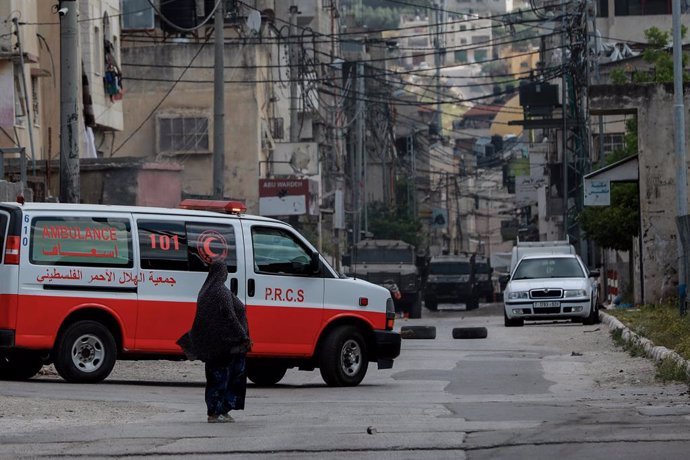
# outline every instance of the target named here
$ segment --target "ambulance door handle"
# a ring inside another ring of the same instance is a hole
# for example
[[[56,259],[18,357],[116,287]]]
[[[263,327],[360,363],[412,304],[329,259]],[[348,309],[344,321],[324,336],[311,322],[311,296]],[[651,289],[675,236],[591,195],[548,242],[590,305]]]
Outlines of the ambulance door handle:
[[[238,282],[237,278],[231,278],[230,285],[231,292],[236,295],[237,295],[238,291]]]
[[[255,294],[255,280],[253,279],[248,279],[247,294],[249,297],[253,297]]]

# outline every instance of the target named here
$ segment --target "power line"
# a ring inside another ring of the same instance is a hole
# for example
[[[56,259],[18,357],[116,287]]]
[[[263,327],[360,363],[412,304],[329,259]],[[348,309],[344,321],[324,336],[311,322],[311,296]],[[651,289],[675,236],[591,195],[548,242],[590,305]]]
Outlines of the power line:
[[[188,68],[182,71],[178,79],[174,81],[171,86],[161,99],[139,125],[121,142],[119,146],[112,151],[111,156],[118,152],[144,125],[154,114],[172,92],[184,75]],[[199,55],[206,45],[208,43],[202,43],[198,50],[191,59],[189,65],[191,66],[195,60]]]

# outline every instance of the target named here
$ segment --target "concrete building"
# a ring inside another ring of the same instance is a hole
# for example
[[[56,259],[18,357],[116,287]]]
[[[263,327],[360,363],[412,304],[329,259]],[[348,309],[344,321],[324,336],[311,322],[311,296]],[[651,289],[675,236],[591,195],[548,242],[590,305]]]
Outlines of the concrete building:
[[[188,34],[168,25],[154,9],[147,9],[145,1],[142,6],[149,18],[148,22],[126,24],[123,31],[122,66],[128,82],[124,108],[126,114],[123,131],[117,135],[106,156],[139,157],[182,166],[182,196],[212,196],[214,95],[213,75],[214,55],[212,18],[203,26],[197,27],[212,11],[213,3],[172,4],[161,5],[160,13],[183,29],[196,29]],[[255,6],[242,11],[243,17],[253,14],[259,21],[251,24],[239,17],[239,11],[228,11],[225,20],[225,48],[224,153],[225,159],[224,186],[226,198],[242,199],[251,213],[259,212],[259,178],[270,175],[268,164],[273,143],[286,139],[289,126],[289,84],[273,85],[273,81],[287,81],[287,68],[279,65],[286,51],[277,45],[280,39],[266,22],[273,11],[273,2],[257,2]],[[187,23],[188,15],[182,16],[171,6],[186,6],[193,7],[193,21]]]
[[[41,199],[58,193],[58,168],[37,167],[36,162],[58,160],[60,151],[60,20],[53,3],[36,0],[7,0],[0,3],[0,75],[0,148],[24,147],[28,164],[28,180],[35,192],[35,199]],[[81,74],[78,114],[80,158],[96,158],[98,149],[112,141],[113,133],[123,127],[122,101],[122,86],[118,84],[120,53],[120,2],[116,0],[81,0],[73,3],[79,8],[79,50]],[[20,60],[17,37],[21,41],[23,68]],[[9,164],[8,172],[18,175],[18,169]],[[82,101],[88,100],[92,103],[86,110]],[[17,17],[17,27],[11,20]],[[105,77],[114,79],[107,83]],[[6,155],[10,159],[17,155]]]
[[[645,42],[644,31],[651,27],[656,27],[662,30],[669,31],[672,27],[672,16],[671,1],[663,0],[597,0],[595,26],[601,39],[606,42]],[[690,26],[690,17],[685,13],[680,20],[686,26]]]
[[[443,59],[443,65],[478,63],[489,60],[493,54],[492,37],[493,20],[486,18],[490,14],[485,11],[481,14],[477,13],[450,13],[446,12],[437,16],[432,12],[429,16],[419,15],[405,15],[401,17],[397,38],[399,42],[400,56],[400,62],[407,67],[434,68],[436,65],[435,48],[438,40],[438,47],[446,49]],[[441,24],[440,28],[436,25],[437,21]]]

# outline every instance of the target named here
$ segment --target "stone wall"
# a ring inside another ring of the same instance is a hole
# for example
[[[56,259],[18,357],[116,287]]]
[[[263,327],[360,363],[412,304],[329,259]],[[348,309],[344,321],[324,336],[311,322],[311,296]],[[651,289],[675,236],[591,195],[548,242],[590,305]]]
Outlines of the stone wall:
[[[676,164],[674,146],[673,85],[648,84],[650,85],[604,85],[590,87],[590,107],[593,114],[637,113],[638,125],[639,188],[641,220],[642,256],[642,277],[644,285],[643,298],[636,298],[634,302],[657,302],[662,296],[671,276],[677,272],[677,230],[675,221],[676,213]],[[690,95],[687,86],[685,92],[685,106],[690,108]],[[690,127],[690,117],[686,117],[686,133]]]

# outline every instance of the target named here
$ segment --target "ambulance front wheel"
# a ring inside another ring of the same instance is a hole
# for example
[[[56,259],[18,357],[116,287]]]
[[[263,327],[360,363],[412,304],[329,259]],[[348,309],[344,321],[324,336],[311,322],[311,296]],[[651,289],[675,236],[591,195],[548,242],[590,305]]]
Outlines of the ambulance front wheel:
[[[342,326],[335,329],[325,338],[320,354],[320,373],[326,384],[330,386],[356,386],[362,381],[367,371],[368,363],[368,354],[365,340],[359,329],[353,326]]]
[[[68,382],[81,383],[95,383],[104,380],[111,372],[115,363],[117,351],[116,344],[112,334],[105,326],[98,322],[88,320],[76,322],[68,327],[61,335],[56,348],[54,360],[55,367],[60,376]]]

